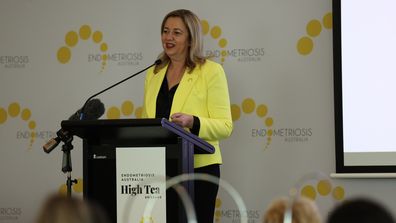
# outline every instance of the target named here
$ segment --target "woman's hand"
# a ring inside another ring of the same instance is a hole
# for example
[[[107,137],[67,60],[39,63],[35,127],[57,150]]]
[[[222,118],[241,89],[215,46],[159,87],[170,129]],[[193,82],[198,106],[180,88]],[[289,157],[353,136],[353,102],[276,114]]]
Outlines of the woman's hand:
[[[175,113],[171,115],[171,121],[180,126],[184,128],[192,128],[194,120],[193,116],[188,114],[182,113]]]

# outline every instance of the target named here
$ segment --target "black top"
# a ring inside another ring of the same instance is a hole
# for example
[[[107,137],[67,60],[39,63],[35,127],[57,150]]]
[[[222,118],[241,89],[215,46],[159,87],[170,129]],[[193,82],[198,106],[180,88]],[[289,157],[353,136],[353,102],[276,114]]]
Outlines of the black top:
[[[174,86],[169,90],[168,89],[168,84],[166,76],[165,76],[158,94],[156,104],[156,118],[164,118],[168,119],[170,116],[170,112],[172,105],[173,99],[176,91],[179,84],[178,84]]]
[[[179,84],[176,85],[169,89],[167,80],[166,76],[165,76],[158,94],[156,104],[156,118],[164,118],[168,119],[169,118],[174,96],[179,85]],[[199,134],[200,126],[200,121],[198,117],[194,116],[193,117],[194,119],[193,126],[190,130],[193,134],[197,135]]]

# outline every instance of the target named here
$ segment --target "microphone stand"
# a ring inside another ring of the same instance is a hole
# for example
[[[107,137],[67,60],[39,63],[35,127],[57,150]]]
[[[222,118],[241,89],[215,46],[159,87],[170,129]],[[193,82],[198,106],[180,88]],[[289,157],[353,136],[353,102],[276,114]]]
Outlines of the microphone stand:
[[[43,146],[45,152],[49,153],[58,145],[61,140],[65,144],[62,147],[63,154],[62,163],[62,172],[67,174],[67,178],[66,182],[67,188],[67,197],[71,198],[72,185],[77,183],[77,179],[72,179],[71,175],[72,169],[71,155],[71,151],[73,148],[72,142],[73,138],[73,135],[69,135],[68,131],[57,131],[57,139],[49,141],[54,144],[48,145],[48,150],[46,147],[48,143]],[[85,109],[88,103],[91,99],[104,92],[124,82],[145,71],[153,66],[161,63],[161,60],[157,59],[153,64],[138,72],[120,81],[93,95],[86,100],[81,110],[79,119],[81,120],[85,119],[84,115]]]
[[[78,182],[76,181],[78,180],[74,179],[72,180],[71,174],[72,170],[71,153],[72,148],[73,149],[72,141],[74,136],[70,136],[67,131],[63,132],[62,130],[62,132],[58,134],[58,135],[63,143],[62,148],[63,153],[62,162],[62,172],[67,174],[66,187],[67,185],[67,197],[71,199],[72,185]]]

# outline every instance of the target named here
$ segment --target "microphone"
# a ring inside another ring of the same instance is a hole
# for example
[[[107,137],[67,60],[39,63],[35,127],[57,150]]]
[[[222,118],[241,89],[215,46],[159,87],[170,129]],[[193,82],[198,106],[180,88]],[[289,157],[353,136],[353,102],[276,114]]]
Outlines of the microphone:
[[[112,85],[97,93],[88,98],[81,109],[79,119],[81,120],[83,120],[88,119],[84,116],[87,115],[86,112],[88,102],[93,98],[114,87],[128,80],[152,67],[152,66],[161,64],[161,59],[157,59],[153,64],[136,73],[135,73],[128,77]]]
[[[88,101],[85,108],[85,116],[84,120],[96,120],[100,118],[104,113],[105,111],[105,107],[103,103],[98,99],[93,99],[89,101]],[[80,120],[81,112],[82,112],[82,108],[78,110],[77,110],[74,114],[70,116],[68,120],[74,121],[79,120]]]
[[[104,114],[105,110],[104,104],[98,99],[93,99],[86,103],[86,109],[85,120],[95,120],[99,118]],[[67,139],[71,136],[68,136],[68,132],[62,129],[61,129],[57,131],[57,137],[51,139],[44,145],[43,146],[43,150],[47,153],[49,153],[58,146],[59,143],[65,139]],[[72,115],[70,116],[68,120],[77,121],[75,120],[80,120],[80,116],[82,108],[81,108]]]
[[[80,120],[97,120],[100,116],[104,114],[105,109],[103,103],[98,99],[91,99],[114,87],[145,71],[155,65],[159,65],[162,61],[158,58],[154,63],[140,71],[116,83],[93,95],[87,99],[81,109],[80,109],[68,118],[73,121]],[[57,131],[57,137],[51,139],[42,147],[46,153],[50,153],[61,141],[67,140],[68,132],[61,129]]]

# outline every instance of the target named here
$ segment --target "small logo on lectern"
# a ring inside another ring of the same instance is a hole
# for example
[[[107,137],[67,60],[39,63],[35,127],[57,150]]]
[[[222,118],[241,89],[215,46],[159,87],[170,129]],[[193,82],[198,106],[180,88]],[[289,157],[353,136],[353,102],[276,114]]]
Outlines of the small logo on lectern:
[[[93,159],[107,159],[107,156],[101,155],[99,155],[93,154]]]

